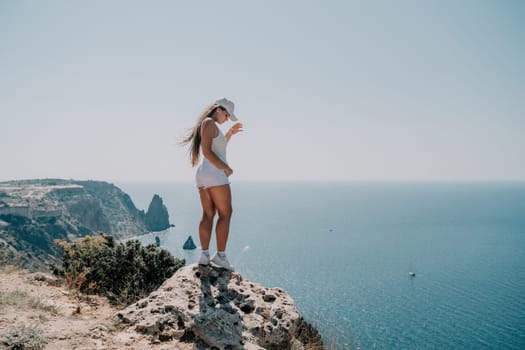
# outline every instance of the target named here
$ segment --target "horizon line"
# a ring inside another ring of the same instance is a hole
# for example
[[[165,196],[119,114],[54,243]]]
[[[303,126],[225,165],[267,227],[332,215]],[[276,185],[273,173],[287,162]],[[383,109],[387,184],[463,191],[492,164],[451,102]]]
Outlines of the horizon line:
[[[298,182],[303,183],[525,183],[525,179],[385,179],[299,179],[288,179],[240,179],[232,181],[232,184],[253,182],[282,183]],[[108,178],[104,179],[100,178],[68,178],[46,177],[40,178],[29,178],[7,179],[9,180],[0,179],[0,183],[22,181],[51,180],[80,181],[91,181],[131,183],[194,183],[194,179],[122,179]]]

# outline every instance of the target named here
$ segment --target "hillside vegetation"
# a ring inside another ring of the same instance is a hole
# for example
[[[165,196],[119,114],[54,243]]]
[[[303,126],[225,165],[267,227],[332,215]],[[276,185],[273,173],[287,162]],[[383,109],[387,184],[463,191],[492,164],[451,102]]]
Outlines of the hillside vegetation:
[[[68,285],[88,294],[97,294],[108,297],[113,304],[129,304],[147,295],[160,286],[166,279],[170,277],[181,267],[185,265],[185,260],[177,259],[166,250],[152,245],[142,246],[138,240],[128,240],[125,244],[116,242],[113,237],[105,235],[83,237],[73,242],[56,241],[62,252],[62,262],[52,268],[55,275],[65,278]]]

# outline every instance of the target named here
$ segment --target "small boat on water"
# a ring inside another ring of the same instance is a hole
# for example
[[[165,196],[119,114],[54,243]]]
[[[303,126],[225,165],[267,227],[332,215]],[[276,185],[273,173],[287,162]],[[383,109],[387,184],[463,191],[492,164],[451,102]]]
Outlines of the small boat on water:
[[[411,277],[415,277],[416,276],[415,272],[409,272],[409,274]]]

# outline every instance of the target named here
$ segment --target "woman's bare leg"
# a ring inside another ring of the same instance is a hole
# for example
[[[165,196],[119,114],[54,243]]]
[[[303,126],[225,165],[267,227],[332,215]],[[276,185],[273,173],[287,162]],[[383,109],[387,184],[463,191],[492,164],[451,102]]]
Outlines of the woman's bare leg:
[[[229,232],[230,222],[232,214],[231,193],[230,185],[227,184],[208,188],[208,192],[219,216],[216,226],[217,244],[217,248],[219,252],[225,251]]]
[[[199,226],[199,236],[202,250],[208,250],[213,226],[213,222],[216,211],[216,209],[211,197],[207,189],[203,188],[199,188],[199,191],[203,213]]]

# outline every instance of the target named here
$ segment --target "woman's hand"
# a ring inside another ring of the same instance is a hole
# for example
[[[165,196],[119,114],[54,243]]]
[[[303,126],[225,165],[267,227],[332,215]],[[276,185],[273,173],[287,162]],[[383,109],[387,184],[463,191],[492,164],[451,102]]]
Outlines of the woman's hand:
[[[243,131],[243,124],[239,122],[237,122],[229,129],[225,136],[228,141],[230,140],[231,136],[232,136],[242,131]]]
[[[243,131],[242,128],[243,128],[243,124],[239,122],[237,122],[231,127],[229,131],[230,131],[231,135],[234,135],[241,131]]]
[[[224,169],[224,171],[227,176],[228,177],[233,174],[233,171],[228,165],[226,169]]]

